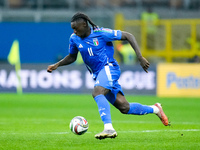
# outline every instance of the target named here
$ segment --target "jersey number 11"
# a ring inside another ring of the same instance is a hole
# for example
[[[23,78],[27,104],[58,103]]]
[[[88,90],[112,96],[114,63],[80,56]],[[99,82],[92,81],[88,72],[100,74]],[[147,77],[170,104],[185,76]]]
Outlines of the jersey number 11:
[[[88,51],[90,56],[94,56],[93,52],[91,47],[87,49],[89,50]]]

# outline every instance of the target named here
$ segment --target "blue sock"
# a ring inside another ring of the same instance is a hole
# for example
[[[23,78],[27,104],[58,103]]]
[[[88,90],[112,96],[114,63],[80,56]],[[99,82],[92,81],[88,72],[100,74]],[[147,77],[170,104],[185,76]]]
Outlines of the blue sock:
[[[142,105],[138,103],[128,103],[130,104],[130,108],[128,113],[127,114],[141,115],[150,114],[148,113],[153,113],[153,108],[149,106],[145,105]]]
[[[98,106],[99,113],[101,118],[104,123],[104,124],[113,122],[111,121],[110,106],[105,96],[103,95],[99,95],[94,98]]]

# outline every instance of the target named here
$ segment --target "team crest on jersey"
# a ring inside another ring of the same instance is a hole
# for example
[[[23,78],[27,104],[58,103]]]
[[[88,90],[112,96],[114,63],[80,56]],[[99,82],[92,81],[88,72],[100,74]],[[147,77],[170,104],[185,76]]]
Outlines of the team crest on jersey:
[[[97,46],[99,45],[99,42],[97,38],[94,38],[93,41],[94,45]]]

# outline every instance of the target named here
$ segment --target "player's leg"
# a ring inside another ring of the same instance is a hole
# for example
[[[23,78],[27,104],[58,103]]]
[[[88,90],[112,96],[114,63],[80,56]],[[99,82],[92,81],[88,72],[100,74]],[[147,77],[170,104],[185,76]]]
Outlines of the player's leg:
[[[161,105],[159,103],[155,103],[157,104],[151,106],[143,105],[139,103],[129,103],[126,99],[124,95],[122,93],[118,92],[116,98],[116,100],[113,105],[118,109],[119,109],[121,113],[125,114],[142,115],[149,114],[153,113],[157,115],[165,126],[169,125],[168,123],[168,119],[164,112],[163,111]]]
[[[109,90],[104,88],[104,87],[99,86],[95,86],[94,88],[93,95],[95,101],[96,101],[98,108],[101,119],[102,120],[104,124],[104,128],[103,132],[100,133],[95,135],[95,138],[99,139],[110,138],[114,138],[118,135],[117,134],[115,130],[112,125],[110,109],[110,107],[109,103],[104,95],[106,95],[109,91]]]
[[[105,66],[99,73],[95,83],[95,86],[93,92],[93,96],[97,104],[100,116],[104,124],[104,131],[100,133],[95,135],[96,138],[100,139],[109,138],[113,138],[117,136],[117,134],[112,125],[110,110],[110,106],[108,101],[107,100],[105,96],[109,92],[112,87],[113,83],[112,77],[109,66]]]
[[[155,108],[155,109],[150,106],[139,104],[141,103],[129,103],[126,99],[124,95],[123,95],[119,92],[117,95],[115,103],[113,104],[121,113],[126,114],[142,115],[146,114],[153,113],[157,110],[159,109]]]
[[[104,128],[108,127],[106,128],[109,129],[115,129],[112,126],[111,115],[110,111],[110,107],[109,103],[104,95],[106,95],[109,91],[109,89],[105,89],[104,87],[99,86],[95,86],[93,92],[93,97],[97,104],[99,112],[101,119],[102,120],[104,124]]]

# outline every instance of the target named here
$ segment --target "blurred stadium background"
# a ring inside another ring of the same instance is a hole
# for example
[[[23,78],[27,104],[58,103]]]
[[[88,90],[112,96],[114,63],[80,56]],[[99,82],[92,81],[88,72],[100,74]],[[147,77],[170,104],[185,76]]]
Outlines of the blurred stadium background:
[[[99,149],[162,149],[190,149],[195,150],[200,148],[200,120],[199,116],[200,102],[200,0],[0,0],[0,149],[10,150],[21,149],[26,150],[53,149],[84,149],[88,150]],[[95,134],[102,130],[102,123],[97,110],[97,106],[91,95],[94,82],[80,59],[75,63],[69,66],[59,68],[51,74],[46,71],[47,66],[61,59],[68,54],[69,38],[73,31],[70,26],[70,18],[78,11],[86,13],[97,25],[109,28],[124,30],[134,34],[143,54],[151,63],[148,73],[145,73],[138,63],[133,52],[126,43],[115,42],[115,57],[120,64],[121,68],[120,82],[128,101],[150,105],[161,102],[172,126],[164,127],[158,118],[153,115],[137,116],[123,115],[115,108],[111,107],[113,125],[120,136],[114,140],[103,140],[99,141],[94,138]],[[70,120],[77,115],[84,116],[88,121],[90,126],[88,132],[82,136],[76,136],[71,133],[69,127]],[[20,60],[18,56],[19,49]]]
[[[17,40],[19,44],[21,63],[21,70],[20,74],[21,80],[21,85],[24,92],[39,92],[86,93],[90,93],[93,87],[93,83],[85,68],[80,61],[70,67],[63,67],[51,75],[46,72],[47,65],[54,63],[68,54],[68,41],[69,37],[73,31],[70,26],[70,18],[78,11],[86,13],[97,24],[104,27],[123,30],[130,32],[134,34],[141,48],[142,53],[152,64],[147,75],[139,66],[134,54],[128,53],[128,48],[125,43],[115,42],[115,48],[116,50],[115,57],[121,65],[122,73],[120,81],[126,93],[142,95],[141,94],[165,96],[200,96],[200,67],[199,63],[200,51],[200,0],[0,0],[0,92],[15,92],[17,86],[19,86],[14,66],[10,65],[7,60],[13,41]],[[127,50],[123,53],[123,48]]]

